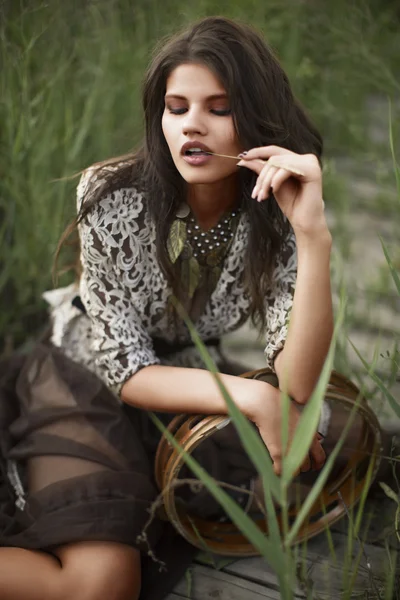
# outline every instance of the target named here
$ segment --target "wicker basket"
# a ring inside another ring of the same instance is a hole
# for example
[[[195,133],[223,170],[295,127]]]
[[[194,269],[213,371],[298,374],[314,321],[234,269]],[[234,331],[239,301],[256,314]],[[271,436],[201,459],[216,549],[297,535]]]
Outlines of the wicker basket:
[[[333,469],[318,499],[312,506],[294,542],[299,542],[314,536],[339,519],[357,503],[367,483],[368,468],[372,466],[372,481],[377,471],[380,461],[382,434],[378,421],[355,385],[337,372],[332,372],[325,396],[325,403],[331,410],[330,431],[323,443],[328,456],[335,445],[351,412],[357,403],[355,418]],[[163,491],[166,515],[183,537],[195,546],[226,556],[247,556],[258,555],[257,551],[233,523],[223,523],[218,520],[212,521],[187,513],[178,500],[175,487],[171,485],[178,477],[185,461],[163,435],[160,441],[155,459],[155,476],[159,489]],[[185,415],[174,417],[168,428],[185,451],[190,454],[211,436],[230,424],[230,419],[226,416]],[[319,473],[308,473],[299,475],[293,482],[292,496],[298,495],[298,489],[302,490],[303,500]],[[269,380],[272,374],[267,368],[243,374],[242,377]],[[261,530],[267,533],[266,519],[262,513],[250,514]],[[289,522],[294,521],[299,509],[299,503],[294,502],[289,509]],[[280,522],[280,507],[277,507],[278,521]]]

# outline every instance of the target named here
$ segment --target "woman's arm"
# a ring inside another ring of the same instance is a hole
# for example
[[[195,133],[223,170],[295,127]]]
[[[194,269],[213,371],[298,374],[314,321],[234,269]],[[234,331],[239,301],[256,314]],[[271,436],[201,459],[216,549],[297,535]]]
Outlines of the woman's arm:
[[[252,195],[255,201],[270,201],[271,189],[277,203],[291,225],[296,239],[297,255],[297,274],[288,334],[283,349],[276,357],[274,363],[281,389],[285,389],[298,403],[305,404],[311,394],[319,376],[329,348],[333,330],[333,317],[329,268],[331,244],[331,237],[326,223],[322,193],[322,174],[318,158],[313,154],[301,155],[277,146],[267,146],[250,150],[237,165],[254,170],[259,175]]]
[[[122,387],[121,398],[124,402],[146,410],[196,414],[228,414],[227,406],[211,373],[204,370],[155,365],[143,368],[129,379]],[[282,426],[282,404],[279,400],[280,391],[268,383],[224,374],[218,374],[231,397],[242,413],[255,423],[274,463],[274,469],[277,474],[281,474],[283,454],[281,438]],[[324,465],[325,454],[316,434],[309,449],[314,468],[319,469]],[[293,401],[289,406],[289,440],[292,439],[301,414]],[[301,467],[301,471],[308,471],[312,466],[308,455]]]
[[[324,363],[329,347],[333,330],[333,315],[330,276],[330,255],[332,242],[330,233],[326,227],[322,227],[311,235],[296,234],[298,265],[297,278],[288,333],[284,348],[277,356],[275,360],[275,369],[282,388],[287,390],[288,394],[301,404],[306,403],[316,384]],[[288,382],[287,389],[284,382]]]
[[[184,368],[171,366],[153,365],[142,369],[130,378],[123,386],[121,390],[121,399],[125,402],[146,410],[177,413],[202,414],[227,414],[227,405],[212,374],[208,371],[194,368]],[[218,374],[232,398],[242,413],[254,421],[261,401],[274,392],[274,388],[265,382],[237,377],[232,375]]]

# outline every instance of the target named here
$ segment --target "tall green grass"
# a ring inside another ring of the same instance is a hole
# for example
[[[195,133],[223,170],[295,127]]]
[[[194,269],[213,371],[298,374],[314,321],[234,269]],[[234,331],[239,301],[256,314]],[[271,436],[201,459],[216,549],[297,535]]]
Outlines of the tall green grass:
[[[202,16],[217,14],[243,19],[261,29],[280,57],[297,94],[321,129],[325,139],[329,159],[325,177],[325,195],[335,212],[341,235],[337,270],[340,281],[340,261],[348,258],[350,241],[346,235],[346,222],[349,209],[344,182],[335,159],[344,154],[358,156],[360,165],[385,165],[390,154],[384,146],[369,144],[366,99],[369,93],[397,97],[399,92],[398,17],[394,3],[379,3],[366,0],[327,2],[288,0],[248,0],[204,0],[194,3],[181,3],[176,0],[96,0],[36,2],[6,0],[2,3],[0,25],[0,352],[6,347],[17,346],[38,333],[46,319],[46,310],[40,294],[51,285],[51,265],[57,241],[65,225],[75,212],[74,199],[76,180],[56,181],[78,171],[95,161],[126,152],[135,147],[143,132],[140,99],[141,79],[155,42],[178,27]],[[281,583],[283,598],[291,598],[296,562],[288,547],[294,530],[287,531],[286,543],[271,551],[271,544],[253,530],[259,549],[276,569]],[[270,492],[283,504],[295,457],[291,456],[285,464],[286,477],[278,480],[268,466],[268,454],[252,446],[255,461],[265,460],[264,487],[268,499]],[[207,482],[236,524],[244,527],[249,524],[229,497],[208,478]],[[365,372],[394,407],[398,401],[370,363],[365,363]],[[391,152],[399,195],[399,168],[396,159],[396,125],[399,108],[394,104],[391,132]],[[310,417],[315,419],[331,357],[309,409]],[[388,552],[389,576],[383,598],[391,598],[395,568],[394,558]],[[392,254],[384,245],[390,274],[398,290],[398,266]],[[342,367],[347,367],[346,341],[340,338],[335,360],[342,357]],[[306,445],[307,429],[304,424],[295,446],[301,453]],[[392,377],[398,376],[398,358],[392,354]],[[342,328],[345,333],[355,316],[347,313]],[[275,516],[269,509],[270,532],[276,532]],[[240,427],[245,427],[243,418],[232,412]],[[235,407],[225,395],[230,411]],[[349,531],[349,539],[353,540],[354,528]],[[59,283],[70,282],[67,276]],[[350,583],[346,598],[351,595]]]
[[[185,320],[192,338],[200,353],[206,367],[213,375],[226,402],[228,413],[237,430],[244,448],[262,479],[266,510],[267,534],[263,533],[252,520],[190,454],[186,453],[157,417],[152,415],[153,420],[191,469],[195,477],[199,479],[224,509],[235,524],[274,571],[278,579],[280,596],[284,600],[294,600],[299,582],[307,591],[307,599],[319,598],[307,573],[307,556],[306,543],[302,550],[296,543],[296,537],[311,508],[321,493],[337,458],[351,423],[351,416],[319,476],[299,510],[293,523],[289,527],[287,495],[293,476],[308,452],[313,434],[317,427],[321,408],[332,367],[338,334],[343,322],[345,307],[343,302],[337,316],[332,344],[317,385],[303,412],[293,439],[284,459],[281,478],[274,474],[270,457],[261,440],[232,400],[218,375],[216,367],[192,324],[181,310],[181,315]],[[342,591],[340,596],[341,600],[350,600],[355,597],[372,598],[379,600],[394,600],[400,598],[398,584],[400,577],[396,551],[387,546],[388,566],[385,578],[375,573],[366,550],[364,538],[368,536],[368,530],[361,535],[361,525],[372,474],[372,461],[366,477],[366,483],[358,507],[347,508],[347,548],[341,563],[342,571]],[[358,354],[368,374],[377,383],[400,421],[400,401],[394,398],[390,391],[358,352]],[[383,481],[381,486],[386,495],[398,505],[393,526],[399,538],[400,504],[400,487],[396,491]],[[356,586],[357,573],[362,564],[367,569],[368,575],[365,591],[361,591]],[[337,564],[334,544],[329,529],[326,533],[330,549],[332,564]],[[389,257],[385,251],[390,271],[397,285],[399,275],[393,268]],[[277,518],[277,505],[281,510],[283,529],[279,528]],[[328,580],[325,589],[318,591],[332,599]],[[282,431],[282,439],[287,438],[287,417],[283,421],[286,431]]]
[[[0,354],[5,345],[17,346],[38,333],[46,318],[45,304],[39,295],[51,285],[50,270],[55,247],[62,230],[75,211],[74,200],[76,180],[56,181],[82,169],[92,162],[127,152],[136,145],[143,132],[140,99],[141,80],[155,42],[178,27],[205,15],[220,14],[245,20],[261,30],[280,57],[296,92],[323,132],[328,151],[341,154],[358,151],[370,159],[375,149],[362,145],[366,138],[365,103],[366,94],[378,92],[394,96],[399,87],[395,75],[399,60],[393,49],[397,32],[393,25],[393,10],[390,5],[379,11],[366,1],[325,3],[323,9],[314,1],[278,0],[240,2],[236,0],[206,0],[183,4],[175,0],[134,0],[97,0],[38,2],[4,0],[0,22],[0,149],[0,303]],[[344,209],[340,175],[332,170],[325,177],[326,196],[340,214]],[[60,283],[69,283],[67,275]]]
[[[280,596],[284,600],[294,600],[300,574],[302,583],[309,587],[307,599],[317,598],[312,589],[312,583],[307,576],[307,553],[305,544],[302,551],[296,543],[296,537],[311,508],[319,496],[333,467],[351,424],[351,416],[319,476],[299,510],[293,523],[289,526],[287,494],[295,472],[307,454],[313,434],[317,427],[321,408],[332,367],[337,337],[343,321],[344,303],[337,317],[331,347],[318,383],[303,413],[291,444],[283,461],[283,468],[281,478],[274,474],[270,457],[260,438],[232,400],[218,375],[216,367],[192,324],[181,311],[191,334],[192,339],[198,349],[206,367],[213,375],[227,406],[228,413],[237,430],[244,448],[262,479],[265,502],[268,533],[264,534],[252,520],[190,454],[186,453],[172,435],[153,413],[152,418],[171,444],[183,458],[194,474],[205,486],[224,509],[230,518],[274,571],[278,579]],[[356,578],[360,564],[365,563],[369,571],[368,586],[365,590],[365,598],[389,599],[388,590],[393,593],[395,583],[400,577],[396,564],[396,554],[388,550],[391,562],[385,582],[375,576],[364,547],[364,541],[360,539],[360,527],[372,473],[371,461],[358,510],[348,508],[348,540],[346,553],[342,560],[342,599],[349,600],[354,597]],[[397,500],[400,514],[400,500],[389,486],[384,484],[383,489],[391,499]],[[327,532],[332,562],[336,562],[335,548],[329,530]],[[283,526],[281,531],[278,525],[277,510],[280,506]],[[325,595],[330,592],[328,588],[320,591]],[[281,433],[287,440],[287,429]]]
[[[195,475],[218,501],[235,524],[275,572],[279,583],[279,590],[282,600],[294,600],[296,593],[296,584],[300,581],[307,590],[307,599],[318,598],[307,573],[306,560],[307,556],[306,545],[301,549],[294,544],[300,528],[313,504],[320,494],[335,462],[351,422],[350,417],[347,425],[309,494],[303,503],[293,523],[289,526],[287,496],[288,488],[297,469],[301,464],[308,451],[313,434],[317,427],[321,408],[333,363],[338,334],[343,325],[345,310],[345,303],[343,294],[330,350],[318,383],[302,415],[294,437],[283,461],[282,477],[277,477],[273,471],[270,456],[252,427],[238,409],[218,376],[216,367],[192,324],[180,308],[181,315],[185,320],[192,338],[202,357],[206,367],[213,375],[225,400],[229,414],[238,432],[244,448],[262,478],[265,501],[268,533],[264,535],[257,526],[202,467],[184,450],[154,414],[153,419],[170,443],[182,456]],[[368,529],[361,534],[361,529],[368,491],[372,478],[371,462],[358,508],[347,509],[347,548],[342,561],[342,600],[350,600],[356,597],[392,600],[400,598],[400,570],[397,564],[397,552],[387,545],[388,565],[385,578],[376,575],[367,552],[364,539],[368,537]],[[386,384],[375,372],[373,364],[369,364],[355,348],[365,370],[364,378],[369,377],[375,382],[396,416],[400,425],[400,400],[395,398]],[[400,542],[400,487],[396,470],[396,463],[393,463],[394,480],[397,484],[397,490],[392,489],[386,482],[380,482],[383,491],[397,506],[393,527]],[[400,299],[400,271],[395,268],[385,244],[381,239],[384,255]],[[400,202],[400,169],[396,159],[392,134],[393,130],[390,114],[390,145],[395,173],[398,197]],[[363,592],[355,587],[358,570],[363,563],[368,573],[367,586]],[[333,564],[337,564],[334,544],[329,529],[326,533]],[[400,379],[400,368],[396,356],[392,356],[395,376]],[[277,503],[282,511],[283,530],[279,528],[277,518]],[[283,422],[282,438],[287,439],[288,417]],[[328,581],[327,588],[319,591],[325,595],[330,594]]]

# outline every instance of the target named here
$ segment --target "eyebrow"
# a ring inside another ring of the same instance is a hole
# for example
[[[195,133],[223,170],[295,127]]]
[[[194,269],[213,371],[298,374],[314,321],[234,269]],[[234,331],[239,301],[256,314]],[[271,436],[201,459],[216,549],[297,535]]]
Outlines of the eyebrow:
[[[221,93],[223,94],[215,94],[208,96],[205,100],[209,101],[210,100],[227,99],[227,94],[225,93]],[[186,100],[188,99],[184,96],[176,94],[166,94],[165,97],[166,100],[171,99],[175,99]]]

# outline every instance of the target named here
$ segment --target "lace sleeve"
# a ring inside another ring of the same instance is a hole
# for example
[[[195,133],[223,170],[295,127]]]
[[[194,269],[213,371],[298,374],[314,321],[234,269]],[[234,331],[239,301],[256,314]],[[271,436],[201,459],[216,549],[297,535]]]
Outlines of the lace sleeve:
[[[292,232],[288,238],[277,260],[272,279],[272,285],[266,299],[266,346],[264,352],[267,363],[266,366],[274,371],[274,361],[276,356],[283,348],[287,336],[290,314],[293,303],[293,298],[297,272],[297,258],[295,237]]]
[[[122,209],[141,199],[135,190],[127,188],[105,196],[79,225],[82,271],[80,286],[81,298],[92,325],[92,350],[95,360],[97,372],[118,395],[124,382],[142,367],[160,362],[154,353],[151,338],[146,327],[146,299],[149,295],[147,290],[126,288],[121,280],[115,263],[122,250],[123,239],[120,229],[125,227],[127,219]],[[87,188],[81,179],[77,192],[78,207],[86,200],[82,196]],[[141,254],[137,251],[136,258],[140,259]],[[130,267],[135,270],[134,260]]]

